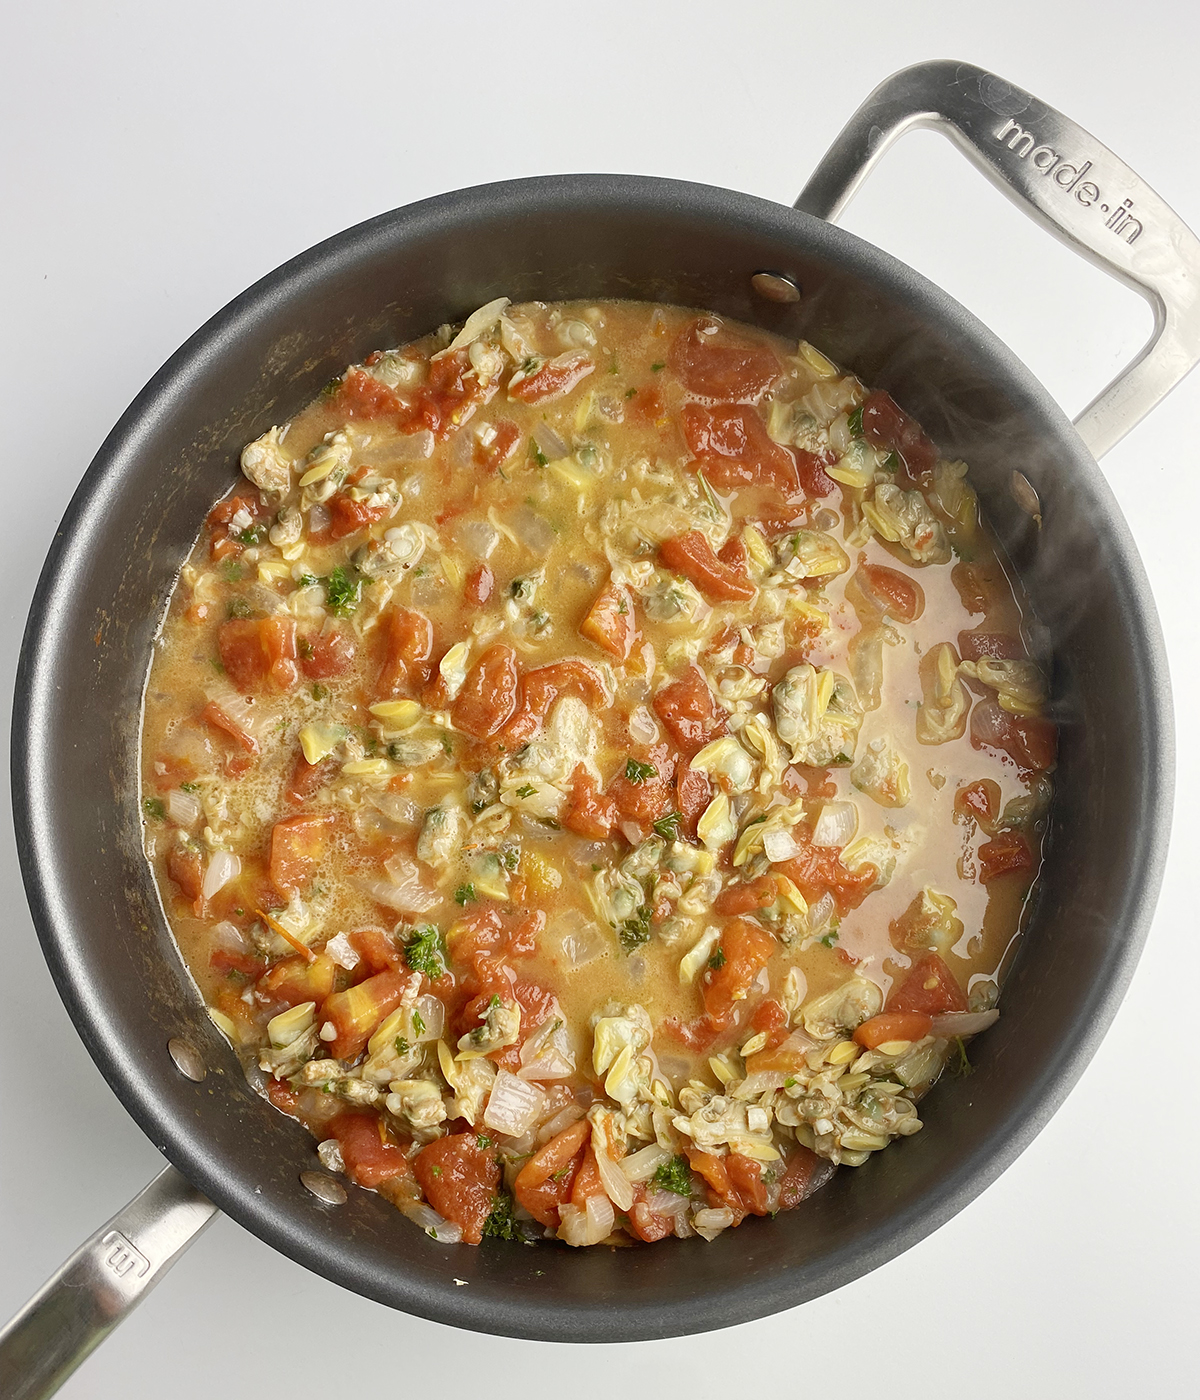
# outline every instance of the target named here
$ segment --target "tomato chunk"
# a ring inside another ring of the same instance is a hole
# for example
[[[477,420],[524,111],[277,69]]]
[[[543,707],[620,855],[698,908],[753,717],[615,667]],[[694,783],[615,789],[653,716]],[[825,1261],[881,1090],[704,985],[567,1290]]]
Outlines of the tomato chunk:
[[[756,404],[782,371],[778,358],[769,346],[741,335],[713,317],[700,317],[684,328],[673,342],[668,359],[671,370],[691,394],[734,404]]]
[[[474,1132],[447,1135],[429,1144],[418,1153],[413,1161],[413,1170],[430,1205],[448,1220],[460,1226],[464,1242],[477,1245],[482,1241],[484,1226],[493,1208],[500,1177],[500,1170],[495,1158],[482,1149]]]
[[[1004,710],[995,700],[987,699],[975,705],[971,713],[970,729],[972,745],[976,748],[991,747],[1005,751],[1020,767],[1034,771],[1042,771],[1054,765],[1057,752],[1057,729],[1053,722],[1037,715],[1017,715]]]
[[[371,505],[364,501],[356,500],[346,493],[338,493],[327,502],[330,518],[328,537],[331,541],[339,540],[357,532],[387,517],[393,510],[392,503],[384,502]]]
[[[916,421],[907,415],[885,391],[877,390],[869,393],[862,406],[862,423],[863,435],[872,446],[888,451],[896,451],[903,460],[910,475],[921,484],[929,484],[937,455],[934,446]]]
[[[233,739],[246,754],[255,755],[260,752],[260,747],[256,739],[239,725],[225,710],[214,702],[209,702],[201,712],[200,718],[210,725]]]
[[[966,996],[943,959],[938,954],[931,952],[921,957],[908,972],[898,989],[893,991],[888,1000],[887,1008],[888,1012],[906,1012],[921,1013],[930,1017],[949,1012],[965,1011],[969,1008]]]
[[[1033,851],[1023,834],[1014,830],[1004,830],[999,832],[989,841],[979,846],[978,853],[981,883],[987,884],[1003,875],[1033,868],[1035,862]]]
[[[274,964],[259,980],[258,989],[267,1000],[289,1006],[295,1006],[310,1000],[319,1003],[331,994],[338,967],[327,953],[319,953],[311,960],[298,954],[287,957]]]
[[[820,847],[811,843],[811,831],[802,823],[793,828],[793,836],[803,845],[802,854],[779,865],[779,871],[791,879],[810,903],[815,902],[827,891],[831,894],[842,917],[861,904],[878,880],[878,871],[874,865],[866,864],[856,871],[850,871],[842,862],[840,850],[834,847]]]
[[[760,926],[744,918],[734,918],[725,926],[713,960],[720,965],[708,967],[702,979],[701,990],[705,1012],[714,1024],[721,1028],[730,1024],[738,1006],[746,997],[759,972],[766,966],[776,948],[775,938]]]
[[[379,693],[388,696],[405,694],[412,696],[427,683],[432,672],[433,630],[431,621],[421,612],[402,607],[395,607],[386,612],[381,620],[380,631],[385,640],[385,653],[377,686]]]
[[[635,1237],[645,1243],[654,1243],[673,1233],[675,1224],[675,1216],[660,1214],[652,1210],[646,1202],[646,1188],[640,1184],[635,1187],[635,1199],[628,1213],[628,1228]]]
[[[954,804],[956,816],[976,823],[984,829],[990,831],[998,818],[1001,793],[999,785],[992,779],[981,779],[962,787],[956,792]]]
[[[232,619],[221,625],[217,637],[218,650],[224,670],[236,687],[243,692],[256,690],[268,684],[278,690],[287,690],[298,678],[296,663],[296,621],[289,617],[272,616],[264,619]]]
[[[522,435],[516,423],[507,419],[499,419],[491,424],[494,434],[486,445],[477,439],[473,453],[476,463],[494,472],[511,457]]]
[[[610,583],[597,597],[579,626],[579,633],[622,662],[627,660],[638,637],[638,632],[631,595],[625,587]]]
[[[526,1162],[514,1181],[513,1192],[518,1202],[542,1225],[555,1229],[560,1225],[559,1206],[570,1200],[576,1174],[582,1164],[585,1146],[590,1142],[591,1124],[582,1118],[552,1138]]]
[[[202,861],[199,851],[176,844],[168,856],[167,871],[170,878],[175,882],[183,896],[193,902],[194,910],[198,916],[203,905],[202,892]]]
[[[824,1184],[833,1175],[834,1165],[802,1145],[797,1144],[788,1158],[783,1173],[779,1179],[779,1190],[778,1209],[793,1209]]]
[[[336,1059],[353,1060],[365,1047],[370,1037],[386,1017],[399,1006],[411,974],[401,970],[389,970],[378,973],[343,991],[331,993],[320,1006],[319,1022],[331,1022],[337,1032],[336,1037],[325,1046]]]
[[[596,368],[590,357],[581,352],[566,352],[545,362],[531,373],[509,386],[509,397],[527,403],[543,403],[565,396]]]
[[[876,1015],[861,1023],[854,1032],[853,1040],[869,1050],[894,1041],[919,1041],[929,1034],[932,1028],[932,1016],[923,1012],[893,1010]]]
[[[725,714],[718,706],[703,674],[697,667],[692,666],[679,678],[660,689],[652,701],[653,709],[685,756],[691,758],[710,741],[726,732]]]
[[[471,366],[468,350],[464,349],[437,354],[429,363],[427,381],[416,390],[407,406],[402,405],[397,421],[402,431],[414,432],[429,428],[440,441],[457,427],[469,420],[479,405],[491,398],[495,391],[495,381],[484,387]]]
[[[693,839],[696,835],[698,821],[710,803],[713,796],[711,783],[707,774],[693,769],[680,763],[676,770],[675,784],[677,809],[680,814],[681,833]]]
[[[345,630],[338,626],[311,636],[300,638],[297,644],[300,668],[306,678],[313,680],[325,679],[346,674],[353,665],[357,650],[354,638]]]
[[[617,818],[617,810],[614,802],[599,791],[597,783],[583,764],[578,764],[573,773],[571,799],[563,817],[563,824],[569,829],[592,840],[599,841],[607,838]]]
[[[916,582],[897,570],[883,566],[863,563],[860,567],[856,576],[863,591],[880,610],[900,622],[911,623],[922,614],[924,606],[924,592]]]
[[[684,575],[709,601],[749,600],[757,591],[751,582],[718,559],[706,537],[698,531],[690,531],[679,537],[663,541],[659,547],[661,557],[666,565]]]
[[[345,373],[335,396],[339,412],[347,418],[370,418],[399,413],[404,405],[393,390],[362,368],[355,367]]]
[[[747,405],[724,404],[711,407],[693,403],[685,406],[681,418],[685,439],[707,479],[718,488],[734,490],[743,485],[772,485],[787,497],[795,497],[801,487],[796,460],[790,451],[772,440],[757,410]]]
[[[482,653],[468,674],[461,690],[450,709],[456,728],[480,740],[496,733],[511,717],[516,707],[518,691],[518,677],[515,652],[508,646],[495,644]]]
[[[630,777],[627,770],[619,773],[609,784],[607,792],[621,817],[647,827],[671,810],[675,762],[666,745],[662,744],[652,749],[644,758],[634,761],[648,763],[654,770],[651,775]]]
[[[360,1186],[373,1189],[386,1180],[402,1176],[411,1177],[412,1168],[406,1153],[401,1146],[381,1135],[382,1121],[376,1114],[348,1113],[338,1115],[325,1124],[323,1131],[326,1138],[335,1138],[339,1143],[348,1174]]]
[[[494,590],[495,581],[493,573],[487,564],[479,563],[473,568],[466,581],[465,594],[467,601],[477,606],[481,606],[489,600]]]
[[[563,696],[573,696],[584,701],[591,709],[599,708],[608,702],[601,675],[586,661],[567,659],[527,672],[521,683],[519,708],[501,736],[507,747],[514,748],[526,742],[539,732],[555,702]]]
[[[713,904],[714,912],[721,915],[737,915],[756,911],[775,904],[785,884],[785,878],[774,872],[769,872],[750,881],[725,887],[718,895]]]
[[[272,834],[270,852],[269,871],[272,884],[286,898],[297,892],[316,872],[324,853],[327,822],[325,816],[297,815],[275,823]]]

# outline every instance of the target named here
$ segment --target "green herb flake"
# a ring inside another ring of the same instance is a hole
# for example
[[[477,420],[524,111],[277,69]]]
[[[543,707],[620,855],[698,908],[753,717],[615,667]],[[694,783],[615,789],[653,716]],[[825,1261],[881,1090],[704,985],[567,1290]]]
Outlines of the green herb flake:
[[[268,533],[263,525],[253,524],[238,533],[237,538],[244,546],[255,546],[261,543]]]
[[[707,502],[714,512],[721,514],[722,512],[716,497],[706,477],[702,471],[698,471],[697,476],[703,493]]]
[[[516,789],[516,795],[520,798],[525,799],[534,795],[536,791],[536,787],[530,784],[526,784]]]
[[[630,954],[650,940],[650,923],[652,912],[650,905],[642,905],[631,919],[624,921],[618,930],[618,938],[624,953]]]
[[[181,791],[193,794],[201,790],[199,782],[184,782],[180,784]]]
[[[637,388],[631,387],[625,392],[625,397],[628,401],[637,395]]]
[[[516,871],[519,863],[520,857],[519,851],[514,847],[507,847],[502,852],[502,860],[506,869],[511,872]]]
[[[148,817],[157,821],[163,821],[166,817],[166,811],[163,802],[157,798],[146,798],[143,803],[143,807]]]
[[[397,1054],[402,1056],[408,1053],[410,1046],[406,1038],[399,1036],[394,1041],[394,1047]]]
[[[686,1157],[681,1154],[675,1156],[668,1162],[662,1163],[656,1170],[653,1178],[656,1185],[683,1197],[690,1197],[692,1188],[690,1165]]]
[[[321,397],[331,398],[335,396],[339,391],[342,385],[342,378],[336,377],[327,382],[322,388],[321,393]]]
[[[310,573],[306,572],[300,576],[296,583],[296,588],[302,588],[317,585],[320,581],[318,577]]]
[[[652,778],[657,777],[657,770],[654,764],[640,762],[631,757],[627,759],[624,775],[628,782],[639,785]]]
[[[714,953],[708,960],[708,967],[714,970],[718,970],[726,964],[727,960],[726,956],[722,948],[718,946]]]
[[[951,1063],[950,1067],[951,1073],[959,1077],[966,1077],[973,1073],[974,1069],[968,1058],[964,1041],[961,1037],[955,1037],[955,1044],[956,1050],[951,1053]]]
[[[848,418],[848,429],[852,437],[858,438],[863,436],[864,432],[863,421],[863,406],[860,406],[851,413]]]
[[[313,699],[317,701],[325,699],[329,694],[328,688],[315,681],[311,688],[311,694]]]
[[[818,940],[822,946],[831,950],[838,941],[839,933],[837,924],[834,924],[827,933]]]
[[[362,579],[354,576],[353,569],[339,564],[324,580],[327,605],[338,616],[347,616],[354,612],[361,600]]]
[[[483,1237],[488,1238],[496,1238],[506,1240],[519,1240],[523,1238],[519,1223],[514,1219],[512,1198],[506,1194],[502,1193],[493,1198],[492,1209],[483,1227]]]
[[[665,362],[661,361],[653,362],[650,367],[652,372],[657,373],[665,368]]]
[[[789,1077],[785,1079],[783,1087],[787,1089],[795,1087],[798,1081],[793,1077]]]
[[[680,826],[682,819],[682,815],[677,809],[653,822],[653,831],[665,840],[676,841],[680,839]]]
[[[413,1010],[411,1014],[411,1020],[414,1031],[417,1036],[424,1034],[426,1027],[425,1023],[419,1012]]]
[[[230,620],[250,618],[252,610],[247,602],[242,597],[234,597],[227,603],[227,616]]]
[[[468,902],[476,900],[476,893],[473,883],[466,883],[457,888],[454,895],[454,899],[459,906],[465,906]]]
[[[241,565],[234,560],[225,560],[222,566],[222,573],[225,579],[230,582],[236,582],[241,580],[244,576],[244,571]]]
[[[482,1134],[477,1134],[477,1145],[480,1150],[485,1150],[492,1146],[492,1138]]]
[[[898,453],[894,450],[889,452],[883,463],[883,469],[889,472],[894,473],[898,472],[902,464]]]
[[[406,943],[404,948],[405,960],[410,969],[424,974],[432,981],[446,974],[446,948],[444,938],[439,928],[432,924],[414,929],[412,936]]]

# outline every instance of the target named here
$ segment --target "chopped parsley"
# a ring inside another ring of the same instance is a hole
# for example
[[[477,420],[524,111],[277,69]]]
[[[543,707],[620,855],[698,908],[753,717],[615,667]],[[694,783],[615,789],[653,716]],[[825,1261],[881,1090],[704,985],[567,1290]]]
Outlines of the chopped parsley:
[[[785,1079],[783,1087],[787,1089],[795,1087],[798,1081],[793,1077],[789,1077]]]
[[[463,906],[476,899],[476,893],[473,883],[467,883],[459,886],[455,892],[454,899],[458,905]]]
[[[432,981],[446,974],[446,948],[444,938],[439,928],[432,924],[416,928],[404,948],[405,960],[410,969],[425,974]],[[414,1024],[417,1019],[414,1012]]]
[[[243,545],[252,546],[260,544],[266,536],[267,532],[264,526],[257,524],[253,524],[237,534],[237,538]]]
[[[682,815],[679,811],[675,810],[653,822],[653,831],[665,840],[675,841],[680,839],[680,826],[682,819]]]
[[[302,659],[309,660],[313,659],[315,654],[311,643],[307,638],[301,637],[297,643],[297,650]]]
[[[317,576],[306,572],[299,577],[296,584],[297,588],[302,588],[312,586],[317,584],[321,581]]]
[[[657,373],[661,371],[665,366],[665,362],[659,361],[652,363],[650,367],[652,372]]]
[[[627,400],[631,399],[637,394],[637,388],[631,387],[626,391],[625,396]]]
[[[549,466],[549,459],[540,449],[532,438],[530,440],[530,454],[538,466],[543,468]]]
[[[650,937],[650,923],[652,912],[650,905],[642,905],[633,917],[624,921],[618,931],[618,938],[624,953],[630,954],[648,942]]]
[[[818,940],[822,946],[832,949],[837,942],[839,935],[838,925],[835,923],[826,934],[822,935]]]
[[[884,470],[895,473],[899,471],[901,464],[901,460],[898,453],[894,450],[889,452],[882,465]]]
[[[718,946],[714,953],[708,960],[708,967],[713,970],[718,970],[726,964],[727,958],[722,948]]]
[[[657,777],[657,770],[654,764],[640,762],[631,757],[627,761],[624,775],[627,781],[633,784],[641,784],[649,779]]]
[[[354,576],[354,571],[340,564],[323,580],[326,593],[327,606],[338,616],[347,616],[355,611],[361,599],[362,581],[360,577]]]
[[[328,398],[335,396],[339,391],[342,385],[342,378],[336,377],[327,382],[322,388],[321,395]]]
[[[863,421],[863,406],[860,405],[848,418],[848,429],[852,437],[858,438],[863,436],[864,432]]]
[[[244,575],[244,571],[240,563],[232,559],[224,561],[222,568],[222,572],[225,579],[230,582],[235,582],[241,580]]]
[[[511,846],[503,849],[502,854],[502,860],[505,868],[511,872],[516,870],[518,866],[520,858],[520,854],[517,848]]]
[[[502,1193],[493,1198],[492,1209],[483,1227],[483,1236],[508,1240],[519,1240],[523,1238],[519,1224],[514,1218],[513,1213],[512,1198],[506,1194]]]
[[[181,791],[194,794],[200,790],[200,784],[197,782],[184,782],[180,784]]]
[[[411,1017],[412,1024],[415,1034],[419,1036],[424,1034],[426,1027],[425,1022],[418,1011],[412,1010]]]
[[[394,1047],[398,1055],[404,1055],[409,1051],[410,1047],[409,1042],[402,1036],[398,1036],[394,1041]]]
[[[535,786],[530,784],[526,784],[516,789],[516,795],[520,798],[525,799],[535,794],[536,790]]]
[[[315,681],[311,688],[311,695],[314,700],[319,701],[327,697],[329,693],[328,688]]]
[[[166,815],[165,807],[162,801],[157,798],[146,798],[143,803],[143,807],[147,815],[154,820],[161,821],[165,819]]]
[[[477,1134],[477,1145],[480,1150],[485,1150],[492,1146],[492,1138],[482,1134]]]
[[[629,609],[627,598],[623,593],[618,597],[618,607],[617,611],[619,616],[624,616],[628,615]]]
[[[670,1161],[660,1164],[654,1175],[654,1183],[666,1190],[686,1198],[691,1196],[691,1171],[687,1158],[681,1154],[673,1157]]]
[[[227,615],[230,620],[237,619],[248,619],[251,615],[251,609],[248,603],[242,597],[234,597],[227,603]]]

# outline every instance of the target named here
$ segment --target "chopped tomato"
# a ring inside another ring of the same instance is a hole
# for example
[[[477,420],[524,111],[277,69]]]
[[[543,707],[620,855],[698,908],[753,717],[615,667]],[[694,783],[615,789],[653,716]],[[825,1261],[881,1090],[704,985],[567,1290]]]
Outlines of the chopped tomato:
[[[509,386],[509,397],[527,403],[543,403],[565,396],[596,368],[590,357],[581,352],[567,352],[546,361],[532,372]]]
[[[465,594],[467,601],[477,606],[481,606],[489,600],[494,590],[495,581],[493,573],[487,564],[481,562],[473,568],[466,581]]]
[[[180,845],[175,845],[168,856],[167,873],[176,884],[184,897],[193,902],[194,910],[198,917],[203,904],[202,891],[202,862],[200,852]]]
[[[399,1006],[411,975],[406,971],[388,970],[377,974],[345,990],[332,993],[320,1006],[319,1022],[331,1022],[338,1034],[325,1046],[333,1057],[352,1061],[364,1048],[370,1037],[386,1017]]]
[[[300,638],[297,645],[300,669],[307,679],[316,680],[345,675],[354,663],[356,652],[356,641],[347,631],[338,626],[311,636]]]
[[[289,804],[298,805],[306,801],[310,797],[340,769],[337,758],[328,758],[314,765],[310,765],[298,745],[289,780],[285,786],[284,795]]]
[[[675,1216],[659,1214],[652,1210],[646,1202],[646,1188],[639,1184],[634,1187],[635,1199],[628,1213],[628,1228],[635,1237],[645,1243],[654,1243],[673,1233],[675,1224]]]
[[[582,1209],[586,1208],[587,1201],[592,1197],[604,1193],[595,1152],[589,1140],[584,1152],[583,1157],[573,1181],[570,1200],[572,1204]]]
[[[257,740],[239,725],[216,702],[209,702],[201,712],[200,718],[232,739],[248,754],[255,755],[261,751]]]
[[[1020,660],[1026,656],[1025,648],[1018,637],[1005,633],[971,630],[958,633],[958,645],[961,658],[965,661],[977,661],[983,658]]]
[[[414,432],[429,428],[440,441],[471,417],[479,405],[492,397],[496,387],[494,380],[489,386],[482,385],[470,362],[469,352],[465,349],[437,354],[429,363],[427,381],[411,395],[412,401],[406,408],[402,405],[398,423],[402,431]]]
[[[627,660],[638,637],[638,632],[631,594],[625,587],[611,583],[597,597],[579,626],[580,634],[623,662]]]
[[[484,1226],[493,1208],[500,1179],[500,1169],[494,1157],[480,1147],[477,1135],[472,1131],[442,1137],[424,1147],[412,1161],[415,1174],[430,1205],[448,1220],[460,1226],[464,1242],[477,1245],[481,1242]]]
[[[756,404],[781,372],[779,361],[771,347],[746,337],[712,317],[699,317],[683,329],[673,342],[668,358],[670,367],[688,392],[696,396],[734,404]]]
[[[832,457],[828,460],[802,449],[794,448],[791,453],[795,461],[801,489],[807,498],[823,498],[831,494],[838,484],[825,473],[824,466],[833,464]]]
[[[869,599],[883,612],[900,622],[911,623],[921,615],[924,607],[924,593],[920,586],[906,575],[895,569],[883,566],[864,563],[859,568],[857,578],[860,586]]]
[[[690,758],[713,739],[726,732],[725,714],[717,705],[703,674],[698,667],[692,666],[680,677],[659,690],[652,700],[653,709],[685,756]]]
[[[658,549],[665,564],[685,576],[710,601],[746,600],[755,596],[756,588],[746,577],[738,574],[718,559],[706,537],[698,531],[690,531],[679,537],[663,541]]]
[[[902,410],[886,392],[877,390],[869,393],[862,406],[862,423],[863,435],[872,446],[888,451],[895,451],[903,460],[908,472],[914,480],[923,485],[929,484],[937,453],[933,444],[918,424]]]
[[[1002,830],[986,843],[980,845],[977,853],[980,865],[980,881],[985,884],[1006,874],[1032,869],[1035,863],[1033,851],[1023,834],[1014,830]]]
[[[777,946],[774,938],[760,926],[744,918],[734,918],[725,926],[712,961],[720,964],[714,967],[711,962],[702,979],[701,990],[705,1012],[716,1026],[723,1027],[730,1023],[740,1002],[744,1001],[759,973],[768,963]]]
[[[854,1032],[853,1039],[865,1048],[873,1050],[887,1043],[897,1041],[919,1041],[929,1034],[932,1028],[932,1015],[922,1012],[893,1010],[876,1015],[861,1023]]]
[[[271,512],[259,493],[239,491],[230,497],[217,503],[208,514],[207,522],[211,530],[210,555],[214,561],[238,557],[245,547],[243,541],[230,533],[233,517],[244,511],[250,517],[252,524],[256,524]]]
[[[490,471],[496,471],[511,457],[522,435],[516,423],[507,419],[498,419],[491,424],[494,434],[486,445],[477,438],[473,453],[475,462]]]
[[[588,839],[598,841],[607,839],[617,818],[617,811],[614,803],[599,791],[597,783],[583,764],[578,764],[573,773],[571,797],[563,818],[563,825]]]
[[[478,739],[487,738],[496,733],[511,717],[516,707],[518,691],[518,676],[514,651],[506,645],[495,644],[482,653],[468,674],[461,690],[450,709],[456,728]]]
[[[539,910],[526,910],[513,914],[504,914],[492,908],[463,916],[455,921],[447,934],[450,953],[455,962],[471,966],[477,970],[480,957],[529,958],[537,952],[537,937],[545,926],[545,915]]]
[[[708,1016],[702,1015],[690,1022],[682,1022],[676,1017],[666,1017],[661,1024],[661,1030],[666,1034],[693,1051],[702,1051],[712,1045],[720,1032],[720,1028],[716,1026]]]
[[[654,770],[652,776],[631,778],[624,769],[609,783],[607,793],[621,817],[647,827],[672,809],[673,784],[675,761],[670,755],[666,744],[655,746],[644,758],[635,758],[635,762],[648,763]]]
[[[286,898],[297,892],[315,873],[324,854],[327,821],[324,815],[297,815],[275,823],[271,839],[269,870],[272,884]]]
[[[216,947],[210,955],[209,963],[214,970],[226,976],[232,973],[244,980],[256,981],[265,971],[265,963],[262,957],[245,952],[239,952],[223,947]],[[241,1002],[242,1009],[248,1009],[245,1002]]]
[[[1022,768],[1039,771],[1050,768],[1055,762],[1057,750],[1057,728],[1053,722],[1041,716],[1013,714],[1003,709],[995,700],[987,699],[975,705],[971,713],[970,730],[974,748],[989,747],[1003,750]]]
[[[376,973],[391,969],[396,970],[403,966],[403,956],[400,948],[394,939],[382,930],[374,928],[355,930],[347,935],[348,941],[360,957],[362,971]],[[360,968],[356,967],[354,972],[359,973]]]
[[[372,418],[402,412],[403,403],[393,390],[363,369],[355,367],[346,372],[335,396],[338,411],[348,418]]]
[[[695,838],[698,821],[712,800],[712,786],[707,774],[693,769],[681,763],[677,766],[675,781],[677,809],[681,818],[680,825],[682,834],[690,838]]]
[[[955,794],[954,806],[956,815],[968,821],[976,823],[984,829],[990,831],[998,818],[1001,793],[999,785],[991,779],[980,779],[961,788]]]
[[[217,635],[218,649],[225,672],[236,687],[243,692],[253,691],[268,683],[277,690],[288,690],[298,678],[296,663],[296,621],[289,617],[272,616],[264,619],[232,619],[221,625]]]
[[[346,493],[337,493],[326,504],[331,518],[328,530],[328,540],[337,541],[389,516],[394,506],[386,501],[373,505],[354,499]]]
[[[404,694],[412,696],[428,682],[432,671],[433,630],[431,621],[420,612],[403,607],[394,607],[383,615],[379,631],[385,640],[386,649],[377,687],[379,693],[388,696]]]
[[[745,485],[772,485],[787,497],[796,497],[800,484],[796,462],[791,452],[771,439],[757,410],[747,405],[723,404],[711,407],[693,403],[684,407],[681,418],[685,438],[699,468],[712,485],[729,491]]]
[[[782,1004],[773,998],[766,998],[757,1007],[750,1021],[751,1029],[756,1033],[763,1033],[768,1037],[764,1049],[769,1050],[775,1048],[787,1038],[789,1023],[788,1015]]]
[[[340,1146],[348,1175],[362,1187],[374,1189],[383,1181],[399,1176],[412,1176],[412,1167],[402,1146],[382,1135],[385,1131],[382,1120],[375,1114],[344,1112],[329,1120],[323,1127],[324,1138],[335,1138]]]
[[[779,1188],[778,1209],[793,1209],[828,1180],[833,1173],[834,1165],[802,1145],[797,1144],[787,1159],[784,1170],[778,1181]]]
[[[276,963],[259,979],[257,989],[269,1001],[294,1006],[309,1001],[320,1003],[331,994],[338,967],[328,954],[320,953],[311,960],[301,955],[289,956]]]
[[[740,538],[735,537],[728,540],[717,553],[718,559],[736,573],[748,576],[748,553],[745,545]]]
[[[730,1182],[746,1210],[754,1215],[765,1215],[769,1213],[768,1197],[761,1163],[740,1153],[732,1152],[725,1158],[726,1169]]]
[[[567,659],[527,672],[520,685],[520,704],[501,736],[506,747],[513,749],[525,743],[539,731],[554,703],[563,696],[573,696],[582,700],[593,710],[605,704],[607,697],[600,675],[592,665],[582,660]]]
[[[586,1144],[590,1141],[591,1125],[586,1119],[581,1119],[553,1137],[526,1162],[514,1181],[513,1192],[516,1199],[540,1224],[555,1229],[560,1225],[559,1207],[570,1199],[576,1173],[582,1163]]]
[[[842,862],[840,850],[834,847],[822,847],[811,844],[811,831],[802,823],[792,829],[792,835],[803,845],[802,854],[779,865],[779,871],[791,879],[810,903],[816,902],[826,891],[831,894],[842,917],[861,904],[878,880],[878,871],[874,865],[866,864],[852,873]]]
[[[888,999],[887,1010],[891,1012],[914,1012],[934,1016],[949,1012],[967,1011],[968,1007],[967,998],[945,962],[937,953],[929,952],[920,958],[907,973],[904,980]]]
[[[737,915],[756,911],[775,904],[786,885],[784,877],[774,872],[770,872],[749,881],[728,886],[719,893],[713,903],[714,912],[721,915]]]

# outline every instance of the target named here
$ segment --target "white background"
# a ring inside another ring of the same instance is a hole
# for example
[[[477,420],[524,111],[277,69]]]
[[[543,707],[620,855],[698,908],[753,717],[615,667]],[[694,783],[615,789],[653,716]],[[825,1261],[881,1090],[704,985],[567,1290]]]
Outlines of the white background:
[[[1194,228],[1200,229],[1195,79],[1200,20],[1191,0],[898,4],[896,0],[644,4],[366,3],[10,4],[2,17],[8,57],[0,93],[0,284],[3,288],[0,644],[5,712],[27,605],[54,527],[97,445],[141,385],[188,334],[246,285],[306,246],[379,211],[461,185],[549,171],[624,171],[686,177],[788,202],[852,108],[890,71],[926,57],[956,57],[989,67],[1066,112],[1130,162]],[[1200,516],[1197,374],[1104,461],[1143,553],[1166,628],[1180,726],[1179,785],[1171,862],[1147,952],[1109,1036],[1065,1108],[1004,1177],[943,1230],[875,1274],[801,1309],[719,1334],[595,1352],[462,1334],[388,1311],[307,1273],[223,1218],[63,1390],[68,1398],[427,1394],[447,1384],[498,1399],[569,1391],[581,1400],[636,1386],[640,1393],[886,1393],[890,1399],[1196,1395],[1197,1240],[1197,842],[1200,837],[1196,529]],[[162,1163],[93,1068],[51,987],[23,900],[6,801],[0,819],[0,970],[0,1317],[8,1316],[85,1235],[134,1194]],[[1150,324],[1142,303],[1028,224],[937,136],[921,132],[889,155],[844,222],[945,285],[1010,343],[1070,411],[1077,411],[1134,350]]]

